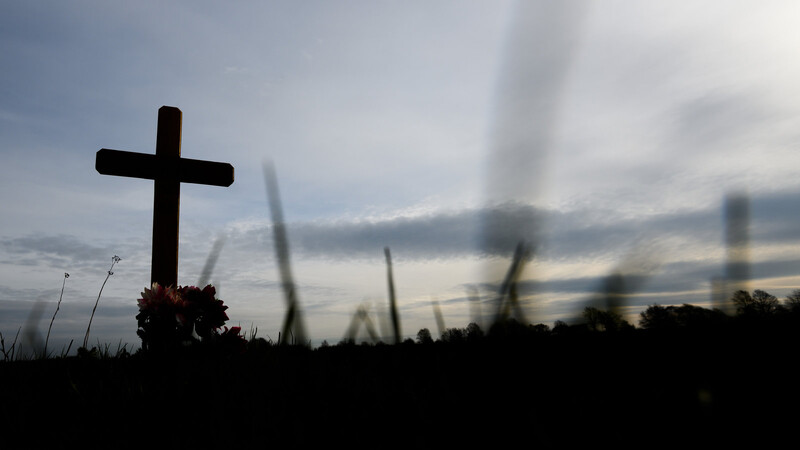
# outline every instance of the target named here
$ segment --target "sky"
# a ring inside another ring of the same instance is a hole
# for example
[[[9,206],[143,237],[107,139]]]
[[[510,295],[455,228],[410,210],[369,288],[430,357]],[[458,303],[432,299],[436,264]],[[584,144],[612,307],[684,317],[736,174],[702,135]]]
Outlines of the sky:
[[[229,187],[181,185],[179,285],[195,285],[216,241],[223,245],[210,279],[228,308],[229,324],[276,341],[286,310],[275,254],[264,172],[266,162],[275,167],[299,301],[312,343],[341,341],[357,309],[363,306],[387,336],[388,292],[384,247],[390,248],[403,336],[413,338],[422,327],[437,331],[433,305],[439,305],[446,327],[464,327],[472,320],[487,326],[497,290],[519,241],[532,249],[520,278],[520,302],[530,323],[572,320],[601,292],[608,275],[621,273],[630,288],[623,313],[635,325],[638,313],[653,303],[710,305],[714,283],[726,274],[726,198],[745,199],[751,289],[764,289],[781,298],[800,286],[800,114],[799,5],[793,1],[599,2],[357,1],[173,2],[0,2],[0,329],[7,347],[21,327],[42,341],[61,297],[62,301],[51,329],[50,349],[81,345],[95,303],[90,343],[136,346],[136,300],[150,281],[153,182],[98,174],[93,163],[101,147],[154,154],[158,108],[171,105],[183,110],[182,157],[232,163],[236,181]],[[121,258],[105,281],[114,255]]]

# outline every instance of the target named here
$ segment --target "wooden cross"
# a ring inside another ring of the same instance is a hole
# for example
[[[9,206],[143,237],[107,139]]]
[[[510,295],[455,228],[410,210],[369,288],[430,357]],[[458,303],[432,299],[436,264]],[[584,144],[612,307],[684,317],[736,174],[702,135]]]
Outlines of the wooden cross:
[[[180,182],[230,187],[234,180],[234,168],[231,164],[180,158],[182,113],[178,108],[163,106],[159,110],[158,119],[156,155],[106,149],[98,150],[96,157],[96,169],[100,174],[150,179],[155,181],[153,224],[151,282],[158,282],[161,286],[177,286]]]

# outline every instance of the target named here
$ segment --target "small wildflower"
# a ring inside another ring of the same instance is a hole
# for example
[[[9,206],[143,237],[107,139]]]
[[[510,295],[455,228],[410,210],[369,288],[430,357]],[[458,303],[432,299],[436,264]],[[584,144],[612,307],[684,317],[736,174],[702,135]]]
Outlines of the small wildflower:
[[[105,280],[101,286],[97,299],[91,314],[89,324],[87,327],[87,331],[85,335],[83,345],[85,348],[88,344],[88,340],[90,329],[95,312],[98,305],[100,297],[102,293],[104,287],[109,278],[113,274],[112,270],[115,264],[121,260],[116,254],[112,258],[112,263],[108,271],[108,274]]]
[[[62,287],[60,296],[58,301],[56,310],[51,320],[48,330],[47,336],[45,342],[43,353],[43,357],[47,357],[47,347],[49,340],[49,338],[54,320],[60,308],[60,306],[63,296],[65,285],[66,279],[69,278],[69,273],[64,272],[64,279],[62,283]]]

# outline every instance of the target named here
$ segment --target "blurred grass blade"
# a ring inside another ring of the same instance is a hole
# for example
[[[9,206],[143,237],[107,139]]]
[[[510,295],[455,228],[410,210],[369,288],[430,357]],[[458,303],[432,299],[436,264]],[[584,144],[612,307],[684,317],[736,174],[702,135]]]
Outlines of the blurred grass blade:
[[[517,246],[510,266],[498,293],[498,308],[495,317],[495,322],[499,323],[507,320],[510,316],[512,308],[517,316],[517,320],[524,324],[527,323],[525,316],[517,297],[516,284],[525,262],[530,256],[530,247],[521,241]]]
[[[291,303],[288,308],[283,325],[282,330],[280,335],[279,333],[279,344],[283,343],[287,343],[286,338],[289,337],[288,344],[294,344],[295,337],[292,329],[292,325],[294,324],[296,312],[296,303]],[[280,336],[283,336],[284,341],[280,340]]]
[[[655,273],[660,265],[656,257],[662,253],[656,242],[640,243],[635,244],[633,248],[603,280],[597,292],[586,301],[581,318],[572,320],[577,323],[586,323],[586,308],[598,310],[624,317],[630,295],[640,290],[643,286]]]
[[[495,95],[495,109],[490,139],[485,185],[486,207],[491,208],[512,204],[533,206],[545,200],[549,161],[565,95],[564,87],[569,81],[570,68],[577,55],[587,9],[584,2],[557,2],[522,1],[515,4]],[[541,247],[544,230],[540,218],[530,225],[531,232],[509,228],[509,224],[488,213],[483,220],[481,241],[485,254],[494,255],[520,240],[529,240],[535,250]],[[486,262],[486,278],[492,282],[502,276],[505,267],[492,258]],[[507,317],[500,308],[496,313],[495,320]],[[498,246],[498,237],[512,242]],[[511,291],[507,282],[503,297]],[[508,283],[516,283],[518,279],[514,278]]]
[[[376,330],[372,321],[369,317],[367,308],[363,305],[359,305],[355,314],[354,314],[345,336],[345,341],[355,343],[360,325],[363,324],[372,342],[375,343],[379,340]]]
[[[306,345],[306,335],[302,313],[297,296],[290,265],[289,248],[283,217],[277,179],[273,164],[268,162],[264,164],[264,174],[271,216],[272,220],[274,245],[279,268],[281,283],[287,307],[287,311],[283,327],[284,340],[286,339],[287,331],[291,331],[294,340],[302,345]]]
[[[40,300],[35,303],[28,316],[23,331],[23,341],[27,343],[31,348],[33,352],[33,356],[36,356],[39,352],[39,348],[41,344],[41,339],[38,332],[38,325],[44,309],[44,303]]]
[[[445,322],[442,314],[440,306],[438,302],[432,299],[432,307],[440,338],[441,338],[446,330],[445,326]]]
[[[740,290],[749,291],[750,268],[749,245],[750,205],[749,198],[746,193],[730,193],[725,198],[724,210],[726,249],[726,258],[725,277],[722,297],[723,301],[718,306],[728,314],[735,314],[735,307],[731,301],[734,293]]]
[[[393,276],[391,257],[389,247],[384,248],[387,267],[388,289],[389,293],[390,309],[390,314],[394,336],[395,345],[401,342],[401,333],[399,317],[397,312],[396,297]]]
[[[201,289],[210,283],[211,276],[225,241],[225,237],[221,234],[214,243],[203,268],[197,284]]]
[[[469,286],[467,289],[467,295],[469,300],[471,321],[478,324],[482,329],[485,325],[483,321],[483,316],[480,302],[480,298],[478,290],[475,286]]]
[[[640,290],[647,281],[657,270],[661,263],[655,258],[662,253],[657,249],[656,243],[638,243],[632,251],[628,253],[618,266],[604,281],[603,302],[607,311],[623,314],[628,302],[628,298],[631,294]]]

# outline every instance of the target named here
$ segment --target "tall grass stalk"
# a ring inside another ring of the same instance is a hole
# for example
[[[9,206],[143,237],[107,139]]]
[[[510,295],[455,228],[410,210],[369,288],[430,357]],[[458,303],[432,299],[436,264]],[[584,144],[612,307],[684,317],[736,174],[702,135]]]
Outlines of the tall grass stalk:
[[[264,174],[271,216],[273,224],[273,239],[281,280],[281,284],[287,304],[287,310],[283,327],[283,335],[284,339],[288,334],[292,334],[292,340],[305,344],[306,340],[306,335],[302,313],[291,271],[288,241],[282,214],[282,209],[278,185],[274,167],[271,163],[264,163]],[[283,342],[279,338],[279,343]]]
[[[61,293],[58,301],[56,310],[51,320],[45,342],[44,349],[43,353],[44,357],[47,357],[47,349],[50,335],[53,323],[58,311],[59,311],[62,300],[65,287],[65,283],[67,278],[69,277],[69,273],[65,272],[63,281]]]
[[[112,262],[105,279],[102,285],[95,304],[93,308],[92,312],[83,343],[83,347],[86,348],[88,344],[88,340],[91,326],[94,314],[99,303],[99,300],[105,285],[108,280],[113,273],[112,269],[117,262],[121,260],[116,254],[112,258]]]
[[[397,311],[395,287],[394,286],[392,266],[391,256],[389,247],[385,247],[384,250],[387,267],[387,274],[390,308],[390,316],[391,318],[394,336],[394,341],[397,345],[401,340],[401,334],[399,317]]]
[[[13,361],[14,359],[15,350],[20,332],[22,328],[19,327],[13,342],[8,350],[6,349],[5,345],[5,341],[3,336],[0,331],[0,350],[3,353],[4,361]]]
[[[521,242],[516,247],[512,262],[500,289],[498,303],[498,309],[495,318],[495,323],[501,323],[509,318],[512,307],[517,316],[516,319],[523,323],[527,323],[517,297],[516,292],[516,284],[518,279],[521,274],[524,263],[530,256],[531,252],[530,248],[525,243]]]
[[[224,236],[219,236],[214,243],[211,251],[208,256],[200,277],[197,286],[202,288],[209,284],[213,270],[218,258],[225,240]]]
[[[469,286],[467,289],[467,296],[469,300],[470,307],[472,319],[472,322],[476,323],[483,328],[487,326],[484,322],[483,315],[481,307],[481,302],[478,290],[475,286]]]
[[[376,344],[379,340],[378,335],[372,321],[369,316],[368,308],[364,305],[360,305],[357,309],[345,334],[344,341],[356,343],[355,342],[361,324],[363,324],[372,342]]]
[[[68,355],[74,340],[75,339],[71,339],[68,346],[67,345],[66,350],[62,350],[64,349],[62,348],[61,358],[63,358],[67,356]]]
[[[432,300],[432,306],[436,324],[440,337],[443,336],[446,329],[444,320],[440,305],[437,300]]]

